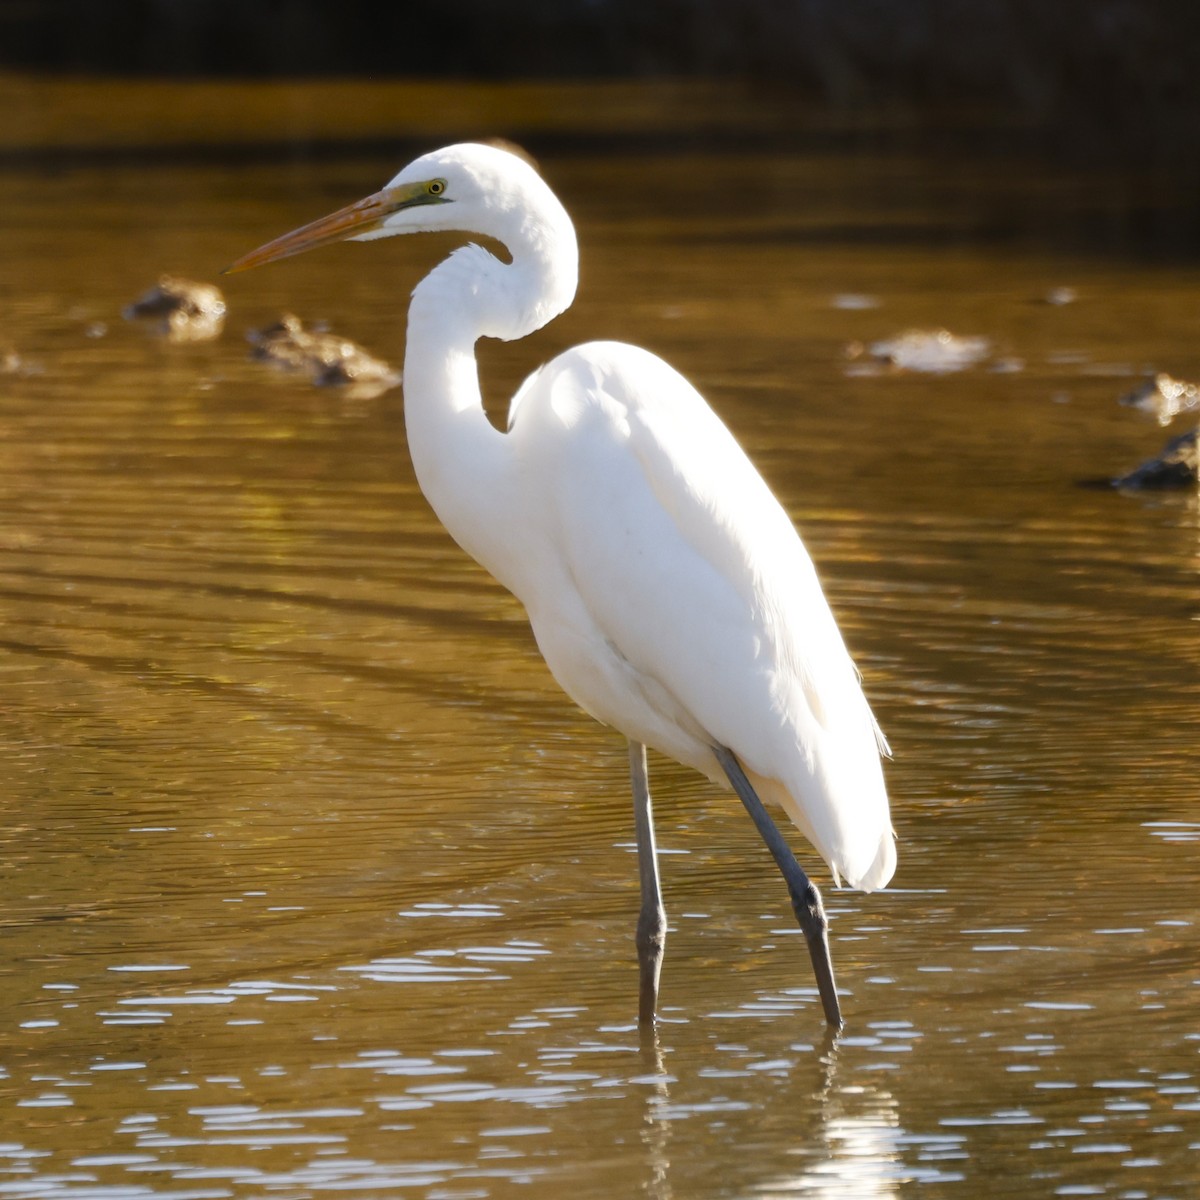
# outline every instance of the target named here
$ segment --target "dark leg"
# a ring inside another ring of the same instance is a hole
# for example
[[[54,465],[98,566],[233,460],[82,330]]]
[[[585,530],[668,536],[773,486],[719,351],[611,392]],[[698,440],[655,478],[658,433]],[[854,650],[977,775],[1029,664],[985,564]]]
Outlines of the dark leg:
[[[661,966],[666,941],[667,919],[661,896],[645,748],[642,744],[630,741],[629,750],[637,841],[641,902],[636,939],[640,967],[639,1022],[644,1026],[654,1024]]]
[[[713,747],[715,755],[750,815],[785,879],[789,890],[794,911],[807,942],[826,1019],[830,1026],[837,1030],[843,1025],[828,942],[828,923],[818,890],[800,866],[754,790],[736,757],[725,747]]]

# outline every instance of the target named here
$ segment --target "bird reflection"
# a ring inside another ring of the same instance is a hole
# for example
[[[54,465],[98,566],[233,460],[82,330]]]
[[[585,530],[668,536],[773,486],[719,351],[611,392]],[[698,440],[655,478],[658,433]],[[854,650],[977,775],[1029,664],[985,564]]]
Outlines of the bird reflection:
[[[795,1169],[780,1171],[778,1159],[771,1159],[768,1177],[739,1188],[740,1195],[768,1198],[802,1196],[823,1200],[896,1200],[903,1177],[900,1142],[903,1133],[898,1104],[889,1091],[876,1085],[841,1081],[840,1035],[831,1030],[816,1058],[818,1074],[815,1084],[809,1071],[796,1069],[782,1095],[770,1096],[770,1103],[807,1117],[819,1113],[818,1127],[802,1131],[789,1155],[796,1155]],[[648,1170],[645,1191],[654,1200],[675,1200],[670,1142],[679,1113],[671,1103],[670,1088],[675,1081],[666,1068],[658,1031],[642,1039],[641,1058],[644,1074],[654,1078],[646,1093],[645,1123],[640,1137],[647,1151]]]
[[[649,1172],[645,1191],[654,1200],[673,1200],[674,1194],[671,1184],[669,1151],[672,1123],[665,1114],[670,1101],[669,1090],[670,1076],[667,1074],[657,1025],[650,1026],[642,1025],[641,1058],[644,1073],[653,1078],[652,1086],[647,1090],[646,1113],[640,1138],[646,1147]]]

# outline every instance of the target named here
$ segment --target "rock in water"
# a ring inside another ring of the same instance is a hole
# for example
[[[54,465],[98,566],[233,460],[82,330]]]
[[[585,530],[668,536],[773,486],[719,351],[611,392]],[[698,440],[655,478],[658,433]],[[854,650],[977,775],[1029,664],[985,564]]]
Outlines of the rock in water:
[[[367,397],[381,393],[400,383],[400,374],[352,341],[327,331],[305,327],[299,318],[286,313],[277,323],[260,330],[251,331],[247,336],[252,345],[251,356],[288,370],[305,373],[316,386],[350,385],[358,396]]]
[[[1168,425],[1177,415],[1200,408],[1200,386],[1176,379],[1165,373],[1160,372],[1132,392],[1121,398],[1121,404],[1133,407],[1156,417],[1160,425]]]
[[[220,290],[212,285],[175,277],[163,274],[157,285],[122,310],[127,320],[150,320],[155,331],[176,342],[207,340],[218,336],[222,331],[226,309],[224,298]]]
[[[1198,444],[1200,440],[1200,430],[1193,430],[1169,441],[1158,456],[1143,463],[1125,475],[1112,481],[1114,487],[1124,489],[1153,490],[1195,487],[1200,479]]]
[[[898,370],[914,371],[938,374],[957,372],[977,365],[986,360],[991,352],[991,344],[988,338],[979,336],[965,337],[955,335],[946,329],[926,330],[913,329],[895,337],[871,343],[867,349],[870,359]]]

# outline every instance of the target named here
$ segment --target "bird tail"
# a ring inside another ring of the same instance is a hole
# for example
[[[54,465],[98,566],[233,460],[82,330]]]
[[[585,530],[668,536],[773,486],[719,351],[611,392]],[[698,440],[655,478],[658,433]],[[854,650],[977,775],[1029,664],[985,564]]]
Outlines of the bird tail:
[[[847,813],[829,805],[809,813],[797,802],[790,790],[779,781],[747,772],[751,782],[763,801],[774,801],[783,809],[828,865],[836,886],[847,885],[865,893],[883,889],[893,877],[897,863],[895,836],[890,821],[881,771],[875,758],[876,770],[857,781],[856,795],[868,803],[855,805],[856,811]],[[824,788],[810,779],[796,792],[810,795]]]

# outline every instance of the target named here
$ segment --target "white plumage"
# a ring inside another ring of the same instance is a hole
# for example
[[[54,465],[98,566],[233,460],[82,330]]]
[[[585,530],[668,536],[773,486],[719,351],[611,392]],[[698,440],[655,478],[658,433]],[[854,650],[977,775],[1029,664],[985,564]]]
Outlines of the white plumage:
[[[891,878],[895,855],[872,715],[807,553],[786,515],[724,425],[684,378],[653,354],[621,343],[593,343],[565,353],[544,368],[519,391],[510,434],[522,484],[521,524],[538,532],[528,539],[529,558],[510,585],[529,613],[539,647],[561,687],[595,718],[728,786],[710,747],[715,743],[731,748],[770,799],[779,800],[832,868],[856,888],[879,889]]]
[[[439,229],[473,231],[500,240],[513,256],[508,264],[476,245],[457,250],[416,287],[411,303],[405,364],[405,410],[411,454],[421,488],[453,537],[524,603],[544,659],[561,686],[587,712],[624,733],[636,750],[648,745],[725,785],[739,763],[755,792],[783,807],[839,878],[863,890],[882,888],[891,877],[897,860],[879,754],[887,750],[807,553],[785,512],[725,426],[687,380],[650,352],[617,342],[593,342],[562,354],[529,377],[513,399],[507,433],[494,429],[483,412],[473,351],[479,336],[519,339],[570,305],[578,276],[574,228],[561,204],[529,164],[498,148],[462,144],[421,157],[374,196],[267,245],[234,265],[238,270],[333,240]],[[642,845],[644,891],[653,853]],[[643,1017],[645,1013],[647,952],[643,947]],[[666,918],[658,922],[659,957]]]

